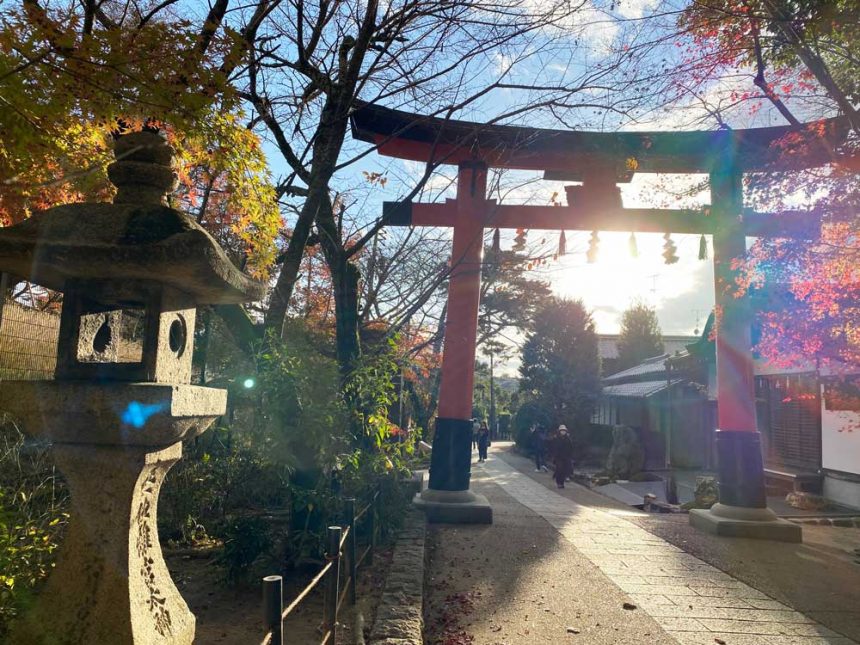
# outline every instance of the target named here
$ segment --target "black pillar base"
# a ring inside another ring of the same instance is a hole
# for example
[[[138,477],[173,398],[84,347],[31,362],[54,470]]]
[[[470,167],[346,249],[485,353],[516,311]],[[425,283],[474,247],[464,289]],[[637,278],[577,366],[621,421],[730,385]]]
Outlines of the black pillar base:
[[[716,440],[720,502],[708,510],[692,509],[689,517],[691,525],[703,531],[719,536],[764,539],[798,543],[802,542],[801,526],[777,517],[766,505],[764,474],[759,434],[755,432],[717,431]]]
[[[429,474],[429,488],[434,490],[451,491],[461,491],[469,489],[471,462],[472,420],[445,418],[437,418],[431,456],[431,462]]]
[[[738,507],[755,508],[766,508],[766,494],[759,432],[722,431],[718,430],[716,434],[716,448],[718,463],[719,498],[721,504]]]

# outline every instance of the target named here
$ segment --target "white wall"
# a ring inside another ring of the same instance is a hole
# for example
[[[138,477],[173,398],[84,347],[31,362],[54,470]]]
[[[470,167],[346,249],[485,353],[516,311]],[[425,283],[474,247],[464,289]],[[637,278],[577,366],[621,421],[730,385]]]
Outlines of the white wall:
[[[827,469],[835,470],[860,475],[860,413],[856,412],[827,410],[824,398],[824,389],[822,385],[821,403],[822,407],[822,466]]]

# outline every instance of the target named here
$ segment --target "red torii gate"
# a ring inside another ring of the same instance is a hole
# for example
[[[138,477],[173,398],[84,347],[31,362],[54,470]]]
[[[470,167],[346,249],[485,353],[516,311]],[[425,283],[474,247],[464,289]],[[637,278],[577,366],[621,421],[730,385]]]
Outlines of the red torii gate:
[[[750,330],[751,314],[746,299],[731,295],[734,279],[730,261],[745,252],[745,236],[810,237],[818,223],[807,213],[771,215],[743,209],[743,172],[802,169],[826,164],[834,160],[834,142],[844,139],[846,128],[840,119],[821,123],[816,138],[806,140],[801,150],[786,156],[774,143],[794,131],[788,127],[686,132],[580,132],[491,125],[423,116],[364,104],[351,114],[353,138],[375,144],[381,155],[434,164],[458,164],[457,198],[440,203],[385,202],[383,215],[389,225],[453,227],[454,235],[439,400],[428,488],[416,501],[434,521],[492,522],[492,512],[487,500],[469,491],[471,452],[471,416],[484,228],[507,228],[712,234],[716,305],[721,312],[716,341],[718,397],[717,445],[720,501],[711,511],[690,514],[692,523],[710,532],[800,541],[799,526],[779,520],[766,506],[761,450],[756,421]],[[644,173],[706,173],[710,176],[711,206],[703,210],[623,209],[617,183],[631,180],[630,166]],[[502,205],[486,198],[487,167],[544,171],[546,178],[583,182],[568,207]]]

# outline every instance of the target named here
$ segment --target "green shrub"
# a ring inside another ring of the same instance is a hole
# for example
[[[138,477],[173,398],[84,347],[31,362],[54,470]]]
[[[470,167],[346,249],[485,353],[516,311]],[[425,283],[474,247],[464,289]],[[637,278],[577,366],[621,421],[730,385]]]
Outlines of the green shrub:
[[[719,492],[718,483],[716,479],[712,477],[697,477],[696,485],[694,495],[694,499],[682,505],[681,508],[686,510],[697,509],[710,509],[713,505],[719,501]]]
[[[0,573],[0,631],[29,601],[33,591],[48,574],[53,565],[54,552],[58,545],[60,523],[67,521],[68,515],[61,512],[51,519],[51,512],[39,513],[31,516],[25,502],[20,504],[8,499],[6,492],[0,491]]]
[[[397,477],[387,477],[379,480],[379,486],[381,501],[379,505],[378,516],[381,537],[383,541],[393,538],[402,526],[408,509],[411,503],[411,492]]]
[[[587,423],[569,426],[574,449],[574,461],[579,465],[603,466],[606,462],[612,446],[613,436],[611,429],[605,426]]]
[[[4,634],[9,624],[31,601],[32,597],[53,567],[55,552],[62,538],[68,519],[68,493],[64,483],[56,474],[45,444],[25,439],[15,426],[0,419],[0,637]]]
[[[307,331],[299,321],[287,321],[287,342],[272,337],[255,356],[226,351],[227,342],[209,343],[218,352],[210,352],[207,370],[214,384],[228,387],[230,411],[220,425],[185,445],[185,456],[168,474],[159,501],[159,526],[161,538],[193,545],[201,539],[223,540],[224,550],[220,557],[230,583],[241,581],[241,575],[262,553],[278,554],[278,567],[318,566],[323,556],[326,527],[343,519],[343,498],[354,496],[360,509],[376,487],[381,485],[386,501],[378,519],[384,534],[390,534],[402,520],[407,501],[397,480],[410,474],[406,465],[413,459],[418,432],[403,440],[394,436],[387,412],[396,400],[393,379],[398,370],[393,358],[394,345],[386,342],[367,352],[347,376],[340,373],[329,338]],[[250,378],[253,387],[242,386]]]
[[[252,567],[256,560],[271,548],[272,544],[268,523],[262,518],[257,516],[234,517],[226,524],[223,553],[219,559],[219,564],[225,568],[225,573],[228,584],[235,584],[248,581],[251,577]]]
[[[197,439],[186,443],[184,458],[169,471],[160,495],[158,520],[160,538],[166,542],[171,541],[192,545],[205,537],[222,538],[229,517],[239,514],[245,509],[282,507],[290,503],[289,484],[290,473],[286,467],[268,459],[247,438],[228,428],[216,427]]]

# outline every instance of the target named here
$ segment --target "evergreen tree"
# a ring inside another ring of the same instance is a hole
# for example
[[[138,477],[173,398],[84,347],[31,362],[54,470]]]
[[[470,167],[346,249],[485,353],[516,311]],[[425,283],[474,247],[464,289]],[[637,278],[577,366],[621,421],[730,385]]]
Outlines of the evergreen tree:
[[[520,390],[545,409],[551,426],[563,423],[573,430],[588,423],[600,388],[599,364],[597,339],[591,314],[586,310],[582,301],[553,298],[540,308],[522,349]]]
[[[500,337],[507,334],[527,331],[541,306],[552,296],[548,282],[530,276],[530,261],[527,254],[508,250],[494,251],[490,246],[485,249],[486,260],[482,271],[481,300],[478,324],[478,345],[498,354],[505,345],[500,343]],[[496,344],[496,349],[491,350],[489,344]]]
[[[621,331],[618,343],[618,350],[619,356],[617,365],[619,371],[633,366],[648,358],[660,355],[664,352],[662,336],[655,309],[640,300],[633,302],[629,308],[623,312],[621,322]]]

